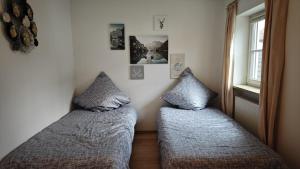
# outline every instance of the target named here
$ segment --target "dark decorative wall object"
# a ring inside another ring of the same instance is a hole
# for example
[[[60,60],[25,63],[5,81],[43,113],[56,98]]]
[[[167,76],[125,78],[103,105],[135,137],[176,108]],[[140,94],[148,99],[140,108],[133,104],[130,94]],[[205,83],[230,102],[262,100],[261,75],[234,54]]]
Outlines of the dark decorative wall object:
[[[111,50],[124,50],[125,48],[125,25],[123,24],[110,24],[110,42]]]
[[[38,46],[39,43],[37,39],[37,35],[38,31],[36,23],[34,21],[34,15],[33,11],[31,7],[27,2],[26,0],[4,0],[4,11],[1,18],[4,24],[4,28],[5,32],[13,50],[17,51],[28,52],[36,46]]]

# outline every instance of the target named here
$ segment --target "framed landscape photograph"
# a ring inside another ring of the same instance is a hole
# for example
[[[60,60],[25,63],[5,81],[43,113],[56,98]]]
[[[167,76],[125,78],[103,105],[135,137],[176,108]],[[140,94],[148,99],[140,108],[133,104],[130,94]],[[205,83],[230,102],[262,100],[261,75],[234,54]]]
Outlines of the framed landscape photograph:
[[[148,36],[131,36],[129,37],[130,43],[130,64],[168,64],[168,36],[164,35],[152,35]]]
[[[110,29],[109,27],[110,33],[110,46],[111,50],[125,50],[125,28],[124,24],[110,24]]]

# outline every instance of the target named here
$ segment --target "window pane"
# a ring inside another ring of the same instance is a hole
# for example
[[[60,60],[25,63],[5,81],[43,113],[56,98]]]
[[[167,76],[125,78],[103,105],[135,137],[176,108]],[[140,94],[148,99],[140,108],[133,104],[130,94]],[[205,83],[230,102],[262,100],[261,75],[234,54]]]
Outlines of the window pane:
[[[263,45],[264,33],[265,23],[265,19],[254,18],[250,23],[250,35],[249,44],[250,49],[249,53],[250,55],[249,62],[248,79],[248,83],[251,85],[259,85],[260,81],[261,81],[262,65],[262,53]]]
[[[262,51],[258,52],[257,53],[257,75],[256,79],[257,81],[261,81],[262,67]]]
[[[252,53],[251,51],[250,66],[249,80],[254,81],[261,81],[262,61],[262,51],[253,51]]]
[[[257,27],[257,31],[256,44],[256,48],[257,50],[261,50],[263,47],[264,31],[265,24],[265,20],[260,20],[259,22],[258,20]]]
[[[250,80],[254,80],[255,76],[255,66],[256,68],[255,63],[255,55],[256,53],[255,52],[251,52],[250,65],[249,74],[249,78]]]
[[[257,44],[256,46],[257,39],[256,41],[257,37],[257,22],[253,22],[252,24],[251,22],[250,29],[251,33],[250,46],[251,50],[256,50],[256,48]]]

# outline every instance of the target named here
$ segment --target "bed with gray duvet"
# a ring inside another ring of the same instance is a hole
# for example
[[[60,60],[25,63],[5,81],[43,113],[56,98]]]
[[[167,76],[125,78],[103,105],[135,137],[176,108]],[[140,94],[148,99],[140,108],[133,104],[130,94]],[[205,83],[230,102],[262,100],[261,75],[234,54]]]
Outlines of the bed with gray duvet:
[[[163,169],[283,169],[287,168],[279,156],[269,148],[263,144],[255,137],[244,129],[233,120],[219,110],[212,108],[207,108],[197,111],[163,107],[158,117],[158,138],[160,146],[161,156],[161,164]]]
[[[103,112],[96,112],[81,110],[76,110],[69,113],[59,120],[43,130],[34,136],[3,158],[0,163],[0,169],[22,169],[26,168],[35,169],[51,169],[62,168],[66,169],[71,168],[80,168],[115,169],[124,169],[129,168],[128,164],[130,158],[134,133],[134,128],[137,118],[137,114],[134,108],[128,104],[117,109]]]

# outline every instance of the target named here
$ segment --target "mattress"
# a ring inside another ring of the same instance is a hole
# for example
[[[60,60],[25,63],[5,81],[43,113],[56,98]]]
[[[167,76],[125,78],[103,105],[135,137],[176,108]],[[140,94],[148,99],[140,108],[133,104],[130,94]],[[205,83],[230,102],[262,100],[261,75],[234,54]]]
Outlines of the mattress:
[[[263,144],[255,137],[244,129],[233,120],[223,113],[216,109],[212,108],[208,108],[197,111],[177,109],[173,108],[163,107],[158,117],[158,138],[160,146],[161,156],[161,164],[163,169],[246,169],[283,169],[287,168],[284,164],[279,156],[269,148]]]
[[[61,168],[65,169],[74,168],[121,169],[129,168],[129,162],[134,134],[134,128],[137,118],[137,113],[129,104],[114,110],[103,112],[95,112],[80,110],[76,110],[69,113],[65,116],[40,132],[34,136],[3,158],[0,163],[0,169],[22,169],[26,168],[35,169],[52,169]]]

